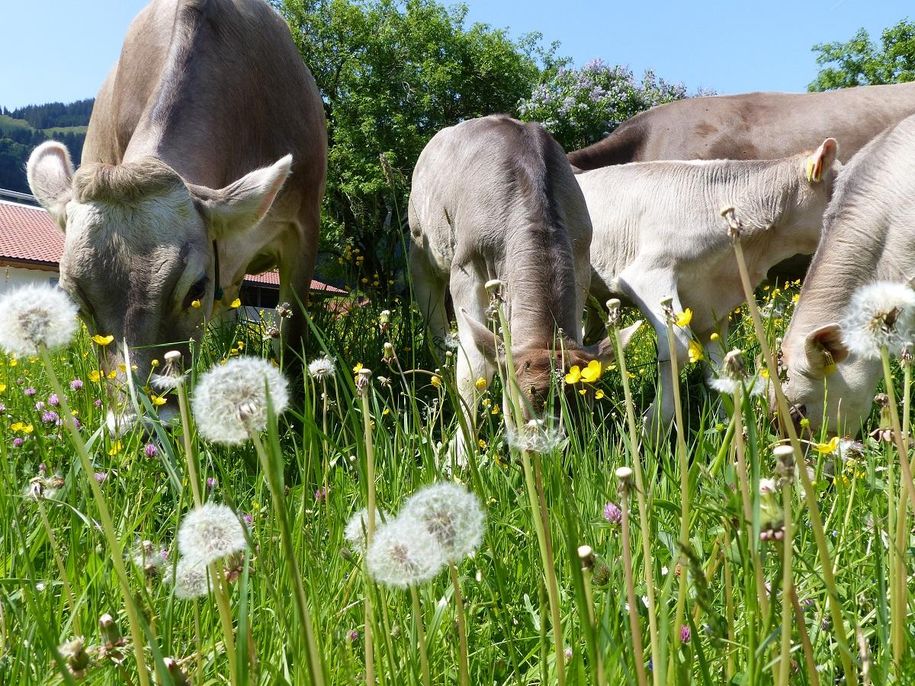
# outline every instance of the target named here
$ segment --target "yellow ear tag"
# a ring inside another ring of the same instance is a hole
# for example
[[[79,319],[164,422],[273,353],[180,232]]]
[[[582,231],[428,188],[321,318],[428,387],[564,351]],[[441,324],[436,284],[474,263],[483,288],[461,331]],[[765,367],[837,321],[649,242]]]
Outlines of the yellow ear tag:
[[[821,179],[821,172],[818,168],[817,160],[812,157],[808,157],[806,161],[806,178],[809,183],[818,183]]]

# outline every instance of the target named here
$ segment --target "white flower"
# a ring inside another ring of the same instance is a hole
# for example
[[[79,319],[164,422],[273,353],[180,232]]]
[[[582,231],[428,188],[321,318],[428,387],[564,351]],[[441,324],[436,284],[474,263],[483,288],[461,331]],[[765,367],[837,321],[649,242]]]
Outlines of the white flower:
[[[173,580],[175,597],[180,599],[187,600],[207,595],[209,591],[207,576],[207,565],[202,560],[188,557],[181,557],[177,563]]]
[[[546,427],[543,420],[529,420],[520,430],[515,430],[509,427],[506,428],[506,442],[512,447],[521,451],[534,452],[543,454],[552,452],[563,447],[567,440],[562,426]]]
[[[775,480],[770,478],[761,478],[759,481],[759,485],[758,487],[760,495],[767,495],[775,493],[778,491],[777,484]]]
[[[485,524],[485,516],[478,499],[475,495],[459,484],[447,482],[441,482],[426,487],[413,494],[406,502],[398,518],[413,518],[423,524],[428,532],[435,538],[443,550],[446,561],[450,563],[456,563],[476,550],[481,543]]]
[[[267,394],[268,388],[275,415],[281,414],[288,405],[288,382],[280,371],[263,359],[252,357],[239,357],[212,368],[202,376],[194,392],[192,407],[201,435],[211,441],[229,444],[239,444],[248,439],[251,432],[264,430],[267,423]]]
[[[739,389],[742,381],[723,375],[708,381],[710,387],[722,394],[734,395]],[[760,395],[765,391],[767,381],[761,375],[757,375],[751,379],[744,379],[745,393],[749,396],[755,396]]]
[[[11,291],[0,297],[0,348],[15,356],[36,355],[40,346],[52,349],[67,345],[76,332],[78,308],[62,289],[46,285],[26,285]]]
[[[368,512],[367,508],[363,508],[352,515],[347,524],[344,531],[344,537],[354,551],[362,553],[365,549],[367,526],[368,526],[367,519]],[[389,514],[382,510],[376,510],[375,523],[376,529],[380,527],[383,522],[391,519]]]
[[[888,282],[877,282],[860,288],[853,294],[844,318],[841,323],[843,341],[850,351],[866,358],[879,358],[883,348],[896,355],[915,341],[915,291],[903,284]]]
[[[178,546],[180,555],[202,561],[205,565],[245,550],[247,546],[244,529],[235,512],[227,506],[211,503],[206,503],[187,514],[182,521],[178,533]]]
[[[366,555],[366,562],[369,574],[378,582],[390,586],[404,589],[430,580],[443,568],[445,561],[443,550],[436,540],[422,524],[412,519],[398,518],[377,530]]]
[[[323,380],[332,377],[335,372],[335,363],[333,359],[326,355],[316,359],[309,363],[308,368],[308,372],[310,376],[318,380]]]

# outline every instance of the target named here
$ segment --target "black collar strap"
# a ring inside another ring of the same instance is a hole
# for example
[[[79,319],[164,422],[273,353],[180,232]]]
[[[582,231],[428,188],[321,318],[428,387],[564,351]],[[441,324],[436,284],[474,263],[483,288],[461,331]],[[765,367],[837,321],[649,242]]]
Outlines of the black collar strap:
[[[218,249],[215,239],[212,243],[214,255],[214,277],[215,281],[214,294],[214,303],[222,300],[224,293],[220,283],[220,277],[219,260]]]

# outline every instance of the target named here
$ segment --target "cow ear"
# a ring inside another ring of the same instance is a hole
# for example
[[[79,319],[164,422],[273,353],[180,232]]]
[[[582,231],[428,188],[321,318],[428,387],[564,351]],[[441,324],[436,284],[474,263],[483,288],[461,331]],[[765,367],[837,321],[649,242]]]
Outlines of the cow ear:
[[[460,312],[478,350],[491,362],[496,363],[503,345],[502,338],[475,319],[462,307]]]
[[[832,138],[827,138],[812,155],[809,156],[806,161],[806,176],[809,183],[818,183],[822,181],[824,172],[830,169],[836,158],[838,150],[838,145],[836,140]]]
[[[832,323],[817,328],[808,335],[805,341],[805,350],[810,371],[819,376],[824,376],[828,374],[832,365],[839,363],[846,359],[848,355],[848,349],[842,341],[840,328],[838,324]]]
[[[602,364],[608,364],[614,361],[616,357],[615,350],[615,343],[612,335],[607,337],[598,343],[585,348],[585,352],[592,357],[599,360]],[[630,326],[620,330],[620,336],[622,347],[626,348],[643,323],[641,319]]]
[[[28,159],[27,168],[27,178],[29,186],[38,201],[49,213],[62,230],[66,227],[66,206],[72,195],[72,181],[74,170],[68,149],[63,145],[55,141],[48,141],[35,148]]]
[[[290,172],[292,161],[292,155],[286,155],[271,166],[253,171],[224,188],[216,190],[188,183],[188,187],[198,207],[208,222],[212,239],[220,239],[251,228],[261,221],[270,209]]]

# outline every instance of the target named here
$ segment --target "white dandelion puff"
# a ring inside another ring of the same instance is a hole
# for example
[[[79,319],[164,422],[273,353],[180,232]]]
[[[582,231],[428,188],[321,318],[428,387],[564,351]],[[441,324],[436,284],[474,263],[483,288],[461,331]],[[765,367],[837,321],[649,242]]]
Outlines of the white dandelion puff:
[[[534,452],[544,454],[560,449],[565,446],[567,439],[562,426],[547,427],[543,420],[534,419],[529,421],[519,429],[506,428],[506,441],[511,447],[521,451]]]
[[[211,441],[228,444],[238,444],[247,440],[252,432],[264,430],[267,423],[267,394],[268,390],[275,415],[279,415],[286,409],[289,400],[287,380],[279,370],[263,359],[252,357],[239,357],[212,368],[203,375],[195,389],[192,401],[193,412],[201,435]]]
[[[370,576],[376,581],[385,585],[403,589],[428,581],[441,571],[446,562],[442,548],[435,539],[422,524],[412,519],[399,518],[381,527],[376,533],[366,553],[366,563]]]
[[[748,396],[754,396],[762,394],[766,390],[767,380],[758,374],[752,378],[748,376],[741,349],[735,349],[728,352],[723,359],[721,368],[718,372],[718,376],[708,381],[710,387],[722,394],[735,395],[741,387]]]
[[[207,576],[207,565],[202,560],[190,557],[181,557],[177,563],[173,580],[175,597],[184,600],[188,600],[207,595],[209,591]]]
[[[11,355],[24,357],[37,354],[41,346],[51,349],[67,346],[76,332],[78,308],[62,289],[46,285],[26,285],[13,290],[0,297],[0,347]]]
[[[318,380],[324,380],[333,376],[335,372],[335,361],[330,357],[325,355],[314,360],[308,364],[308,372],[310,376]]]
[[[841,326],[843,341],[850,351],[866,358],[879,358],[883,347],[893,354],[897,354],[912,344],[915,339],[915,291],[903,284],[888,282],[878,282],[859,288],[853,294]]]
[[[344,538],[355,552],[364,553],[366,544],[366,535],[368,523],[367,518],[368,512],[368,508],[363,508],[351,516],[344,530]],[[376,510],[375,523],[376,528],[381,526],[383,522],[391,519],[390,515],[386,512],[382,510]]]
[[[178,549],[182,556],[200,560],[207,564],[245,550],[247,546],[244,529],[235,512],[227,506],[213,503],[206,503],[187,514],[182,521],[178,533]]]
[[[437,541],[443,550],[446,561],[455,564],[468,555],[472,554],[480,545],[485,527],[485,515],[476,496],[460,484],[448,482],[441,482],[426,487],[416,492],[406,501],[399,518],[412,518],[420,522]]]

